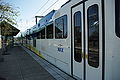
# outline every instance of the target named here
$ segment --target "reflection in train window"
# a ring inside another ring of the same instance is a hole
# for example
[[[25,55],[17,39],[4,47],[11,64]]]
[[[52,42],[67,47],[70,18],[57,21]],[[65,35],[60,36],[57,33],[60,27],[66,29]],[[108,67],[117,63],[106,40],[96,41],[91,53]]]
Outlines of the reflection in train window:
[[[55,38],[58,39],[67,38],[67,15],[65,15],[55,20]]]
[[[99,64],[99,18],[98,9],[98,5],[96,4],[88,8],[87,14],[88,24],[88,63],[89,65],[94,67],[97,68],[98,68]]]
[[[48,39],[52,39],[53,37],[53,24],[49,25],[46,27],[46,34],[47,32],[46,37]]]
[[[116,34],[119,38],[120,36],[120,0],[115,0],[115,6],[116,4],[115,9],[115,13],[116,15],[115,14],[116,18]]]
[[[40,31],[41,32],[40,36],[41,34],[41,39],[45,39],[45,28]]]
[[[80,62],[82,61],[82,55],[81,57],[82,53],[82,32],[81,19],[81,12],[79,11],[75,13],[74,16],[74,57],[75,61]]]

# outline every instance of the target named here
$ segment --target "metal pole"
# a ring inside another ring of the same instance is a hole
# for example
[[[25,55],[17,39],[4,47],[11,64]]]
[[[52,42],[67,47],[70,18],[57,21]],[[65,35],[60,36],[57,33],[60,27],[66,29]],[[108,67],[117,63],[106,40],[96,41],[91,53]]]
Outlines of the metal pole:
[[[36,22],[37,25],[37,18],[43,18],[45,16],[35,16]]]

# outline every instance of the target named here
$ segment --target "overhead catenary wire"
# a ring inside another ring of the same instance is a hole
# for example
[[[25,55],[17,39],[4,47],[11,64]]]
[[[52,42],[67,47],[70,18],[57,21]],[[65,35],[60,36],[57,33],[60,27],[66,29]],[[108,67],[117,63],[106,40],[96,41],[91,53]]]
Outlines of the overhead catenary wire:
[[[39,9],[31,18],[32,19],[34,19],[36,14],[41,10],[43,9],[43,7],[51,0],[47,0]]]
[[[41,9],[42,11],[42,8],[51,0],[47,0],[45,4],[42,6],[40,8],[35,14],[36,15]]]
[[[45,4],[39,8],[39,10],[35,13],[33,17],[30,17],[33,19],[35,15],[39,12],[40,12],[41,9],[42,11],[43,7],[51,0],[47,0]],[[56,1],[48,8],[40,15],[44,15],[42,14],[44,13],[57,3],[59,0]]]
[[[49,5],[51,6],[47,8],[41,15],[42,15],[53,6],[60,0],[58,0],[56,1],[51,5]],[[42,8],[51,0],[47,0],[47,2],[41,7],[40,8],[35,14],[36,15],[41,9],[42,11]],[[28,23],[27,27],[30,26],[30,23]],[[32,17],[32,21],[34,18],[35,17]]]
[[[60,0],[58,0],[56,1],[49,7],[42,13],[40,14],[42,15],[53,6]]]

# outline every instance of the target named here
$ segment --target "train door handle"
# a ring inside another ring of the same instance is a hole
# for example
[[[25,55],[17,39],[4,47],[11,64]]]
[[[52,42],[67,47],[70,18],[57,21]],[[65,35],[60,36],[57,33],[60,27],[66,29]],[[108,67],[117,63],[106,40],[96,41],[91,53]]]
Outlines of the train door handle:
[[[62,44],[58,44],[58,46],[64,46]]]

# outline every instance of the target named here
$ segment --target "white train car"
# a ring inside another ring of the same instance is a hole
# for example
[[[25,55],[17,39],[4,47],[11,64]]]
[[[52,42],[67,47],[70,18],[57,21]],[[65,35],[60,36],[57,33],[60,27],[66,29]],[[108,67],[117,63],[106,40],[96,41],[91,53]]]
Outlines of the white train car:
[[[2,47],[2,36],[0,34],[0,50]]]
[[[120,44],[120,0],[70,0],[65,4],[58,10],[55,12],[52,18],[52,22],[48,21],[49,22],[45,24],[45,26],[40,28],[37,36],[39,39],[36,38],[36,43],[34,43],[36,48],[41,54],[41,56],[68,74],[80,80],[120,80],[120,76],[119,75],[120,71],[119,66],[120,68],[120,48],[119,50]],[[42,23],[40,22],[37,24],[39,25]]]

